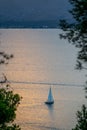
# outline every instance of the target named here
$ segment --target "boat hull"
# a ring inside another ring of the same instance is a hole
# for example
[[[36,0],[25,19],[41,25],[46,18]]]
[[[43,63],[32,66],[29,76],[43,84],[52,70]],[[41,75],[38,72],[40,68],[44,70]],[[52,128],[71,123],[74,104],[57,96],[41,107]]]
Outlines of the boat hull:
[[[54,104],[54,101],[49,102],[47,101],[44,103],[49,105]]]

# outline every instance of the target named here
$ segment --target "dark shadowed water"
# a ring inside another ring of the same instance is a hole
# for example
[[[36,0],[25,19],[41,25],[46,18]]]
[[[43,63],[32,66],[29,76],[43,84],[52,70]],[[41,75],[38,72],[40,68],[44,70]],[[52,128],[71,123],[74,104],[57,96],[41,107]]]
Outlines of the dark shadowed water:
[[[0,31],[0,41],[1,39],[0,46],[0,51],[4,50],[5,51],[14,54],[14,59],[12,59],[9,63],[9,65],[3,66],[0,67],[0,73],[1,75],[3,71],[4,72],[10,81],[14,81],[14,83],[12,82],[11,84],[12,88],[15,92],[20,94],[23,98],[17,112],[17,118],[16,120],[23,130],[69,130],[74,127],[75,123],[76,125],[76,120],[75,116],[76,111],[81,108],[81,104],[86,103],[85,94],[85,93],[82,86],[86,80],[85,75],[86,74],[84,71],[82,72],[75,70],[76,58],[77,53],[75,48],[66,41],[64,40],[60,40],[59,37],[59,33],[62,31],[58,29],[3,29],[1,30]],[[44,102],[46,101],[50,85],[48,84],[54,84],[52,85],[51,85],[54,98],[55,102],[54,105],[50,106],[45,105]]]

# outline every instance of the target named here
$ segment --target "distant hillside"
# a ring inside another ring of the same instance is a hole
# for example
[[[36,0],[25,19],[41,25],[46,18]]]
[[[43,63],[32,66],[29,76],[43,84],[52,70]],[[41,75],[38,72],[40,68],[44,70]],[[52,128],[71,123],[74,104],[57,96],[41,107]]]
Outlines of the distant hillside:
[[[53,21],[55,20],[51,21],[52,20],[48,21],[29,21],[25,22],[19,21],[21,22],[15,21],[10,21],[0,22],[0,28],[58,28],[58,21]]]
[[[68,11],[70,8],[71,7],[68,1],[69,0],[0,0],[0,27],[33,27],[31,26],[36,27],[56,27],[59,20],[59,19],[63,18],[67,18],[69,21],[71,18],[68,12]]]

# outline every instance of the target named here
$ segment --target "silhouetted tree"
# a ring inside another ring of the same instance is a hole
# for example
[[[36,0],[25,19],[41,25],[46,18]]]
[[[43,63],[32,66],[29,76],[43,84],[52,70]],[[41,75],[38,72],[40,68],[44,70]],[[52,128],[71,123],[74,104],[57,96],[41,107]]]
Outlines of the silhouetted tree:
[[[4,52],[0,52],[0,64],[8,64],[9,60],[9,59],[13,58],[13,57],[12,53],[11,55],[7,54]]]
[[[68,21],[64,19],[60,20],[60,26],[63,31],[63,32],[64,33],[60,34],[60,38],[62,38],[66,39],[71,43],[75,45],[75,47],[77,47],[79,49],[77,59],[77,63],[76,68],[82,70],[80,69],[84,69],[87,70],[87,0],[69,0],[70,4],[71,2],[72,8],[69,12],[70,12],[73,18],[72,22],[68,22]],[[85,105],[83,105],[82,108],[82,110],[77,112],[77,123],[75,128],[71,130],[87,130],[87,109]],[[85,87],[87,93],[87,86],[86,88]]]
[[[74,44],[77,48],[79,48],[77,59],[77,63],[76,68],[81,70],[82,69],[86,69],[87,71],[87,0],[69,0],[70,4],[71,2],[72,8],[69,12],[70,12],[73,18],[72,23],[67,21],[68,20],[62,19],[64,20],[60,20],[60,26],[63,31],[63,32],[64,33],[60,34],[60,38],[62,38],[67,39],[70,43]]]
[[[19,126],[19,125],[14,124],[13,122],[16,117],[16,111],[21,99],[22,98],[18,95],[20,94],[14,94],[10,87],[10,84],[9,86],[8,81],[5,75],[3,73],[3,78],[0,82],[0,130],[21,130]],[[9,55],[4,52],[0,52],[0,65],[3,64],[8,64],[9,60],[9,59],[13,58],[13,55]]]
[[[77,111],[77,115],[76,113],[77,117],[77,123],[74,129],[71,130],[87,130],[87,109],[84,104],[82,107],[82,110],[81,111]]]
[[[61,29],[65,32],[61,34],[60,33],[60,38],[68,39],[69,42],[73,44],[78,48],[79,48],[78,57],[77,56],[78,62],[78,66],[76,66],[80,69],[85,68],[83,69],[87,69],[85,66],[84,66],[82,66],[82,62],[85,65],[86,61],[87,63],[87,0],[69,0],[69,2],[70,2],[72,6],[72,10],[69,11],[73,17],[72,23],[67,22],[67,20],[60,20],[60,25]]]

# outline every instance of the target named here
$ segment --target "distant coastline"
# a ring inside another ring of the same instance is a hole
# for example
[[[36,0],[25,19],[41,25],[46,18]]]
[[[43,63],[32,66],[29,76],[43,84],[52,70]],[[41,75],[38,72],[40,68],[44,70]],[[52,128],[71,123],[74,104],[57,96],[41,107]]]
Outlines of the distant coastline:
[[[58,28],[58,23],[60,22],[53,20],[49,20],[51,21],[0,21],[0,28]]]

